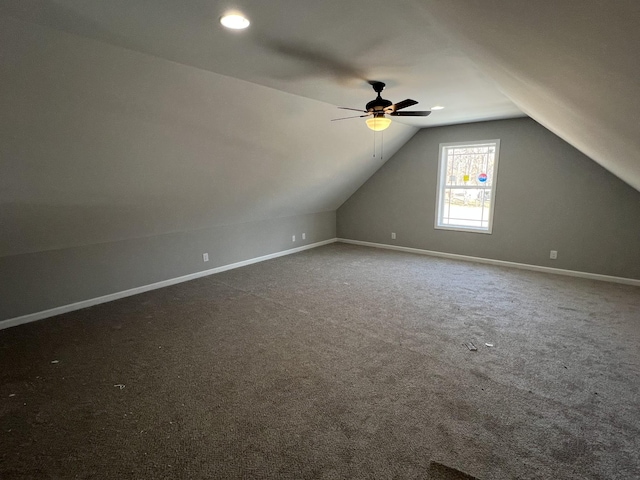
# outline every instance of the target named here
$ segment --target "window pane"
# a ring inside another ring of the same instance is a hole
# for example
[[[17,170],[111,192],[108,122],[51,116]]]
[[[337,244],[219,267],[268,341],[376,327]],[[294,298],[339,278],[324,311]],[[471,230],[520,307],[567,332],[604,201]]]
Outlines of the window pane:
[[[446,154],[446,168],[447,174],[446,178],[447,186],[467,185],[472,186],[491,186],[493,181],[493,175],[495,156],[495,146],[477,146],[475,147],[448,147]]]
[[[489,225],[489,214],[491,202],[491,189],[473,189],[445,188],[444,197],[442,208],[441,224],[449,226],[463,226],[488,229]]]

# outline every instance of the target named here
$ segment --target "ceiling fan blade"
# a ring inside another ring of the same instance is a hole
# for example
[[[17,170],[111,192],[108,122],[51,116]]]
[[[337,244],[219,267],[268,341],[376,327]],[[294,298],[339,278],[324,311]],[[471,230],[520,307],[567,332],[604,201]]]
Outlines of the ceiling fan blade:
[[[371,114],[365,114],[367,115],[362,115],[346,117],[334,119],[330,120],[332,121],[343,120],[345,119],[360,118],[369,116]]]
[[[357,109],[346,107],[338,107],[336,108],[342,109],[354,111],[365,113],[369,113],[366,111],[361,109]]]
[[[349,62],[341,58],[332,52],[323,50],[317,47],[310,45],[302,45],[299,43],[288,43],[272,38],[260,38],[261,45],[277,53],[295,60],[302,62],[311,68],[311,73],[319,75],[330,75],[341,81],[345,81],[357,79],[364,80],[365,78],[364,72]]]
[[[392,116],[405,116],[407,117],[412,116],[416,116],[425,117],[431,114],[431,111],[409,111],[407,112],[394,112],[389,114]]]
[[[393,105],[388,108],[392,108],[394,112],[414,105],[418,104],[418,102],[414,100],[410,99],[406,99]]]

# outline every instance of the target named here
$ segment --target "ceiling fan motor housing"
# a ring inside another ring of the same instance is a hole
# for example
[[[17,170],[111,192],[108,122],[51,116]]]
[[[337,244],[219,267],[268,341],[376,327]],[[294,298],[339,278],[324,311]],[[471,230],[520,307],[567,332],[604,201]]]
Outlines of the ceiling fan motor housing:
[[[377,112],[384,113],[384,109],[394,104],[391,101],[381,98],[379,94],[375,100],[371,101],[366,104],[366,110],[369,112]]]
[[[379,116],[384,116],[384,112],[385,108],[389,107],[394,104],[390,101],[382,98],[380,94],[385,87],[385,83],[376,81],[370,81],[369,83],[377,94],[377,98],[372,101],[368,102],[365,107],[368,112],[373,112],[377,118]]]

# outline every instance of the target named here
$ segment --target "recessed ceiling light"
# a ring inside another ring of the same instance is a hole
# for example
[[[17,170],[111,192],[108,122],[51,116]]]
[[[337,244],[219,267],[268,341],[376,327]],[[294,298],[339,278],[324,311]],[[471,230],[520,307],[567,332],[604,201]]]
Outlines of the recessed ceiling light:
[[[220,23],[227,28],[237,30],[246,28],[250,25],[250,21],[242,15],[237,13],[227,14],[220,18]]]
[[[441,110],[445,108],[445,107],[438,105],[431,107],[432,112],[434,110]]]

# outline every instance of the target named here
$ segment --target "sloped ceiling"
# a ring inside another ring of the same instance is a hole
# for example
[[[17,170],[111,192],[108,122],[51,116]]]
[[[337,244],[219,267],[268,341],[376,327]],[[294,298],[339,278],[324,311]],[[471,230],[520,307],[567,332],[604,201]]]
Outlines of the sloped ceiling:
[[[571,0],[548,2],[537,2],[526,0],[468,0],[464,1],[431,0],[421,2],[431,16],[484,71],[490,74],[506,95],[524,112],[593,159],[633,187],[640,190],[640,42],[640,3],[636,0]]]
[[[524,115],[497,87],[493,80],[470,60],[433,21],[420,3],[415,1],[361,0],[240,0],[236,2],[209,0],[3,0],[0,4],[0,13],[147,54],[331,104],[361,108],[375,95],[366,80],[379,80],[387,83],[386,98],[396,101],[406,98],[418,99],[423,110],[440,103],[448,108],[424,119],[405,119],[405,123],[420,127],[519,116]],[[224,12],[237,9],[243,11],[253,22],[247,31],[235,32],[221,28],[217,20]]]
[[[288,216],[335,210],[422,126],[523,115],[451,41],[431,25],[424,10],[413,2],[272,0],[239,2],[254,22],[249,32],[228,32],[219,25],[218,18],[229,6],[226,2],[190,0],[3,0],[0,4],[0,98],[3,114],[0,118],[0,256],[179,232]],[[383,80],[388,86],[384,97],[397,101],[412,96],[424,109],[440,102],[448,108],[423,121],[394,122],[374,146],[374,137],[361,120],[329,121],[344,114],[336,105],[362,108],[375,95],[365,79]]]
[[[440,103],[446,107],[428,117],[395,122],[383,135],[387,158],[422,127],[529,115],[640,190],[638,61],[637,2],[566,1],[542,3],[519,0],[416,0],[412,1],[364,0],[237,0],[1,0],[0,5],[0,78],[2,82],[0,209],[0,255],[6,255],[335,209],[382,164],[379,156],[371,158],[373,138],[360,119],[329,122],[343,113],[335,106],[363,107],[374,95],[366,79],[386,81],[385,99],[417,99],[421,110]],[[220,15],[230,9],[240,9],[252,19],[252,28],[242,32],[227,32],[217,23]]]
[[[373,158],[372,132],[358,122],[341,125],[330,121],[336,110],[331,105],[172,62],[8,18],[0,18],[0,106],[0,256],[136,238],[332,210],[345,201],[384,161],[415,133],[415,128],[399,124],[385,136],[383,152],[380,138]]]

